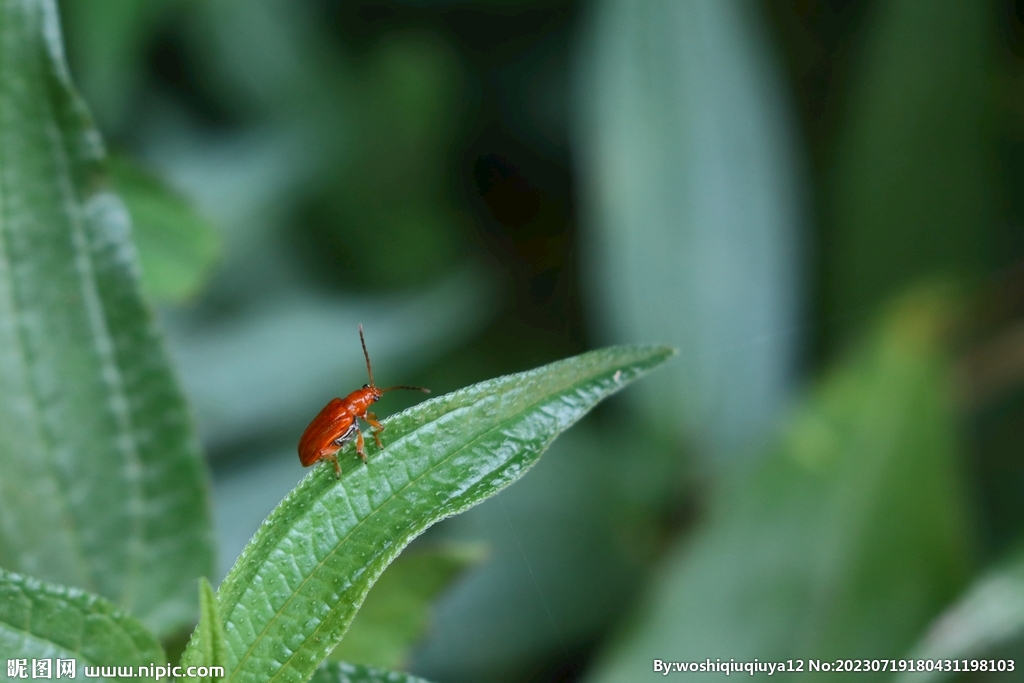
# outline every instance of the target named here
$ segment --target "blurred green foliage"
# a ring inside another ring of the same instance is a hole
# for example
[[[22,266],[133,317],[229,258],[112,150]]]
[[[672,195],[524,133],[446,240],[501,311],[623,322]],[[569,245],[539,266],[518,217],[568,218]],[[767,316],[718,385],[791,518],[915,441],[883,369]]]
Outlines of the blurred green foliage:
[[[838,135],[834,176],[831,189],[834,215],[825,284],[830,312],[839,322],[838,331],[847,335],[855,332],[867,316],[901,288],[909,286],[923,273],[940,272],[963,278],[976,278],[995,267],[1009,265],[1008,255],[996,252],[998,186],[995,177],[996,134],[991,125],[990,69],[986,63],[993,30],[994,3],[944,1],[880,3],[872,8],[861,56],[860,72],[851,80],[848,124]]]
[[[318,670],[310,680],[316,683],[430,683],[421,678],[414,676],[385,671],[372,667],[333,662],[329,662]]]
[[[976,661],[983,658],[1008,659],[1019,661],[1021,650],[1021,635],[1024,631],[1024,559],[1018,549],[974,582],[968,591],[935,622],[918,645],[909,655],[915,659],[956,658]],[[955,679],[955,675],[945,671],[905,673],[896,679],[897,683],[905,683],[912,679],[934,681]],[[992,677],[1007,675],[996,671]]]
[[[179,303],[195,295],[205,282],[219,254],[219,243],[213,227],[181,197],[164,186],[158,178],[123,157],[108,157],[107,168],[115,189],[124,201],[132,220],[132,237],[138,248],[142,276],[141,283],[143,292],[151,301]]]
[[[209,507],[207,472],[186,401],[178,386],[150,308],[139,291],[139,274],[128,211],[106,181],[104,148],[85,105],[72,86],[63,56],[59,19],[51,2],[0,6],[0,176],[0,423],[0,563],[5,569],[100,595],[134,616],[163,639],[190,627],[196,615],[194,580],[213,569],[213,533]],[[76,628],[64,637],[75,640]]]
[[[441,593],[430,610],[426,638],[408,655],[411,670],[438,681],[638,680],[653,674],[650,659],[697,656],[882,656],[1020,653],[1024,646],[1015,580],[1024,512],[1023,290],[1024,222],[1024,8],[1018,0],[843,0],[651,0],[358,0],[94,1],[61,3],[71,69],[106,138],[170,190],[145,182],[152,203],[133,206],[131,185],[119,185],[133,218],[144,278],[196,416],[214,476],[214,512],[224,570],[300,474],[293,447],[305,422],[329,399],[367,381],[353,330],[363,321],[378,376],[445,391],[610,342],[674,343],[684,354],[643,390],[601,407],[514,489],[431,532],[425,542],[450,539],[488,544],[488,556]],[[935,275],[955,281],[963,295],[933,308],[898,297]],[[335,668],[315,674],[333,680],[374,680],[375,673]],[[413,633],[424,612],[406,611],[392,633]],[[384,577],[369,601],[400,600]],[[949,320],[948,334],[914,334],[939,318]],[[396,393],[380,408],[385,414],[406,405]]]
[[[464,544],[445,544],[432,548],[415,550],[401,554],[388,568],[367,598],[338,647],[329,655],[332,661],[353,662],[390,669],[404,669],[410,650],[424,635],[428,626],[430,603],[466,569],[481,561],[484,556],[483,547]]]
[[[749,457],[780,416],[793,385],[800,345],[792,331],[800,319],[802,270],[798,237],[806,228],[805,191],[789,105],[782,99],[781,75],[775,64],[759,57],[767,51],[766,37],[740,2],[598,2],[579,87],[580,153],[586,203],[587,295],[602,339],[664,339],[682,350],[682,362],[645,388],[639,409],[649,428],[690,444],[704,465],[714,467]]]
[[[726,660],[775,662],[812,657],[830,661],[847,658],[886,659],[892,651],[907,652],[930,619],[962,589],[973,561],[967,506],[961,478],[961,448],[954,424],[949,358],[944,342],[951,323],[948,296],[930,290],[907,298],[886,315],[877,332],[831,373],[790,420],[777,449],[758,465],[722,483],[702,527],[673,550],[637,625],[612,648],[595,681],[632,681],[657,652],[671,653],[672,661]],[[697,680],[716,680],[722,673],[687,674]],[[801,679],[808,674],[774,674],[782,680]],[[884,681],[892,675],[879,673],[873,678]]]
[[[465,213],[450,197],[451,180],[444,172],[466,98],[461,63],[449,45],[431,33],[397,33],[384,39],[365,58],[349,92],[349,124],[358,132],[341,162],[324,170],[298,209],[297,221],[308,229],[305,257],[352,289],[377,291],[412,286],[456,268],[465,254]]]

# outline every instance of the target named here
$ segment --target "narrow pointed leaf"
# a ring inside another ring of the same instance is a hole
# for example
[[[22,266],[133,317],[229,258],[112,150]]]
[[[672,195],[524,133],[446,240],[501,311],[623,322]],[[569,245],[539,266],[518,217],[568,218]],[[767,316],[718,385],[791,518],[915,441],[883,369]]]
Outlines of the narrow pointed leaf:
[[[208,580],[202,576],[200,583],[199,603],[200,607],[200,621],[197,629],[199,633],[202,650],[200,655],[202,664],[209,667],[217,666],[222,667],[226,666],[226,645],[222,619],[220,615],[215,593]],[[200,683],[216,683],[220,677],[200,677]]]
[[[319,668],[311,679],[312,683],[430,683],[424,679],[406,674],[386,671],[370,667],[334,662],[328,662]]]
[[[205,475],[186,406],[168,367],[160,336],[138,292],[138,270],[128,216],[120,199],[107,188],[102,143],[71,83],[63,56],[58,17],[53,0],[27,0],[0,4],[0,429],[0,566],[102,595],[163,636],[196,619],[195,578],[212,572],[212,552]]]
[[[308,679],[341,638],[374,581],[405,545],[435,522],[473,506],[521,477],[555,438],[603,399],[673,355],[669,348],[631,346],[598,350],[527,372],[498,378],[423,403],[386,420],[381,453],[372,448],[368,466],[357,465],[350,446],[342,463],[344,474],[338,482],[330,465],[323,465],[302,481],[264,523],[222,584],[218,596],[227,639],[229,680],[256,683],[275,681],[300,683]],[[194,639],[184,657],[189,663],[200,648]]]
[[[119,610],[109,601],[81,590],[48,583],[0,569],[0,659],[76,659],[76,677],[83,677],[83,666],[135,666],[165,663],[164,653],[156,639],[140,622]]]

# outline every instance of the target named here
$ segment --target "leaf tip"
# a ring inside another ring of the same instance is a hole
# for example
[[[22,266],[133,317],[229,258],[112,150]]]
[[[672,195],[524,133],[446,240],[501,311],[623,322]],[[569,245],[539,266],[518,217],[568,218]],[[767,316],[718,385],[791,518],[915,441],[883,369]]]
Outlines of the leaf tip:
[[[679,354],[679,350],[677,348],[665,345],[650,345],[639,348],[646,351],[648,366],[652,368],[670,360],[675,356]]]

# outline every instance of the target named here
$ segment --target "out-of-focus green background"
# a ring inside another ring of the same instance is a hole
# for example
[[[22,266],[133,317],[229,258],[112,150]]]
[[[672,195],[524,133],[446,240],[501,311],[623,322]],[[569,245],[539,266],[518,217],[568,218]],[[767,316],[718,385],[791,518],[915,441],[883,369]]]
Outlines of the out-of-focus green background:
[[[324,402],[365,382],[355,326],[362,321],[379,384],[423,384],[437,393],[618,341],[670,343],[682,351],[671,367],[607,405],[556,443],[533,473],[497,498],[430,531],[422,543],[453,539],[483,543],[486,558],[460,576],[433,606],[428,633],[405,663],[410,670],[440,682],[645,680],[653,658],[902,657],[979,573],[1008,554],[1024,528],[1024,5],[1008,0],[464,0],[68,0],[60,4],[71,70],[113,152],[142,163],[178,190],[215,226],[217,237],[197,245],[167,229],[162,254],[179,247],[211,259],[206,279],[183,286],[169,264],[142,263],[176,285],[151,292],[197,419],[212,470],[221,577],[267,513],[304,474],[294,453],[298,435]],[[417,399],[395,393],[380,405],[383,416]],[[812,480],[833,458],[842,462],[820,486]]]

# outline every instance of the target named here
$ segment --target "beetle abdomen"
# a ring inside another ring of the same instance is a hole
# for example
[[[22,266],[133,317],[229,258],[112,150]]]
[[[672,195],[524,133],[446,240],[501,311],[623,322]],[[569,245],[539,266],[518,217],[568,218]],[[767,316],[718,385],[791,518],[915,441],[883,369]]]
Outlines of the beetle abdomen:
[[[357,428],[354,416],[341,398],[333,398],[310,423],[299,440],[298,452],[302,466],[310,466],[326,455],[339,450],[342,443],[351,436]]]

